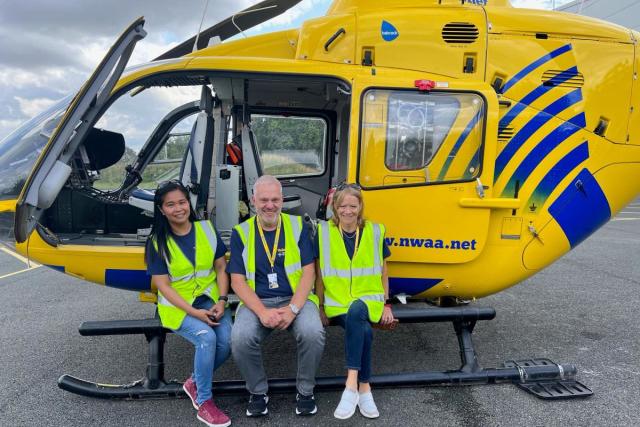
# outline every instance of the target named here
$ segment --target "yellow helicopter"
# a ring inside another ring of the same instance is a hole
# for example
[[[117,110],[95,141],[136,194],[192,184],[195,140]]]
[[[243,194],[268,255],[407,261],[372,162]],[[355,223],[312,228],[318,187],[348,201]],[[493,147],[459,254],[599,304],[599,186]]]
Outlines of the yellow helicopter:
[[[125,31],[75,98],[63,100],[0,143],[0,208],[14,215],[15,248],[29,259],[98,284],[143,292],[144,300],[155,301],[149,277],[145,272],[143,252],[151,221],[153,190],[162,179],[178,178],[187,185],[198,214],[212,219],[223,237],[250,212],[247,190],[261,174],[272,174],[282,181],[286,212],[305,216],[311,222],[327,218],[326,193],[343,180],[362,186],[368,218],[385,224],[392,253],[389,264],[390,292],[404,302],[408,298],[455,303],[487,296],[515,285],[558,259],[598,229],[640,192],[640,182],[632,178],[640,173],[640,89],[637,77],[636,43],[639,33],[602,21],[563,13],[516,9],[506,0],[395,0],[335,0],[324,17],[305,21],[300,28],[228,41],[224,40],[283,11],[300,1],[266,0],[210,28],[149,63],[124,70],[135,43],[145,36],[142,17]],[[146,129],[136,129],[121,111],[151,112],[156,121]],[[462,373],[478,373],[473,351],[463,358]],[[527,369],[550,368],[516,363],[507,367],[519,379]],[[470,307],[462,307],[444,320],[452,320]],[[553,364],[554,373],[564,378],[563,367]],[[137,152],[127,142],[140,140]],[[478,320],[493,316],[473,314]]]

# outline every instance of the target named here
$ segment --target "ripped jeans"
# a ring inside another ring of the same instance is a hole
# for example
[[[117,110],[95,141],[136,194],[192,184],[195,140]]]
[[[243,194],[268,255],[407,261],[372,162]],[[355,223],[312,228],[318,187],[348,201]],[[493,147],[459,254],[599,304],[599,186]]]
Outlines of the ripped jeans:
[[[187,315],[183,321],[179,329],[174,332],[191,342],[195,347],[193,379],[197,387],[197,402],[200,406],[206,401],[212,398],[212,390],[213,372],[230,356],[231,310],[227,308],[218,326],[212,327],[191,316]],[[200,309],[208,309],[213,306],[213,302],[209,297],[202,295],[193,302],[192,307]]]

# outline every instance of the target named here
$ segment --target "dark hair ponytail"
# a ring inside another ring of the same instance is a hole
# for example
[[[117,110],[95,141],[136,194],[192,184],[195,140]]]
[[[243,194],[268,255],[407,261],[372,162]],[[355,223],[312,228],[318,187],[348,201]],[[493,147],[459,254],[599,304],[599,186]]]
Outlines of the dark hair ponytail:
[[[152,249],[149,245],[157,244],[157,252],[161,259],[166,260],[167,264],[171,261],[171,257],[167,242],[169,236],[173,233],[170,224],[165,215],[164,216],[160,209],[164,200],[164,196],[168,193],[175,190],[181,191],[189,203],[190,212],[189,221],[193,223],[198,220],[197,216],[191,204],[187,188],[179,180],[173,180],[160,184],[155,192],[154,199],[154,216],[152,228],[149,236],[145,250],[145,261],[148,266],[150,259],[150,254]]]

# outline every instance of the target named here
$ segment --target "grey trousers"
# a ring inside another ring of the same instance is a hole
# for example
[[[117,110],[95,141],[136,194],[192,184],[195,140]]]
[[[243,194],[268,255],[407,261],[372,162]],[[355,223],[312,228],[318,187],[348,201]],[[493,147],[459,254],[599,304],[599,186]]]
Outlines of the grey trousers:
[[[266,394],[268,390],[267,377],[264,368],[261,347],[262,341],[271,333],[272,329],[264,327],[255,313],[244,305],[237,309],[231,335],[232,354],[235,362],[245,380],[247,389],[251,394]],[[325,332],[320,319],[318,308],[313,302],[307,301],[287,330],[293,332],[297,345],[297,389],[300,394],[307,395],[313,394],[316,373],[322,356],[325,340]],[[277,308],[290,305],[290,298],[273,298],[261,299],[266,308]]]

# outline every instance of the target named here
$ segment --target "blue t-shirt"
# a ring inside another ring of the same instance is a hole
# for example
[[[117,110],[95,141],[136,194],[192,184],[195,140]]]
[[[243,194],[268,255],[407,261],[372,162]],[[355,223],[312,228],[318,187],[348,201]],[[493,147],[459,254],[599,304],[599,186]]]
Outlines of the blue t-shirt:
[[[355,238],[356,232],[352,233],[343,233],[343,240],[346,251],[350,259],[352,260],[355,249]],[[319,258],[320,251],[319,244],[319,233],[316,233],[314,246],[315,254],[316,258]],[[392,254],[387,244],[385,239],[383,237],[383,258],[387,258]],[[359,233],[358,241],[360,242],[362,238],[362,233]]]
[[[147,273],[150,275],[163,275],[169,273],[166,261],[159,256],[150,238],[147,243]],[[195,226],[192,226],[188,234],[182,236],[172,235],[173,239],[183,253],[192,264],[195,265]],[[217,244],[215,251],[214,260],[224,256],[227,250],[226,246],[220,237],[218,233],[214,228],[216,234]]]
[[[292,296],[293,292],[289,283],[284,266],[285,244],[285,229],[281,229],[273,272],[277,273],[278,287],[270,290],[267,276],[271,271],[271,267],[258,231],[257,222],[254,222],[256,236],[255,243],[256,269],[255,292],[259,298],[286,297]],[[244,245],[237,231],[234,229],[230,240],[231,254],[230,259],[227,265],[227,273],[241,274],[247,276],[242,257]],[[304,223],[298,243],[302,267],[314,262],[314,251],[309,229]],[[269,250],[273,249],[276,231],[263,231]]]

